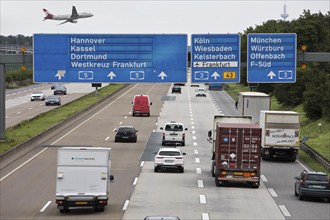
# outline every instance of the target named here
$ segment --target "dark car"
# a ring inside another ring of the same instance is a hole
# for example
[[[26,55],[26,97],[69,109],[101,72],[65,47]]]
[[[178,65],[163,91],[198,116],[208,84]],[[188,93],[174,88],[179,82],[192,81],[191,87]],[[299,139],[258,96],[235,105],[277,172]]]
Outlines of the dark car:
[[[323,172],[309,171],[304,170],[300,175],[299,177],[295,177],[296,182],[295,183],[295,196],[299,196],[299,200],[303,200],[306,197],[310,197],[321,198],[326,200],[330,203],[330,186],[329,179],[326,173]]]
[[[185,86],[185,83],[179,82],[175,83],[174,82],[174,86]]]
[[[172,88],[172,93],[181,93],[181,87],[179,86],[174,85]]]
[[[48,96],[45,101],[45,105],[47,106],[52,105],[61,105],[61,98],[57,96]]]
[[[125,141],[126,142],[137,142],[137,133],[138,131],[132,126],[121,126],[113,131],[116,132],[115,137],[115,142]]]
[[[54,92],[53,90],[54,95],[62,94],[65,95],[67,94],[67,90],[65,86],[64,85],[56,84],[54,87]]]

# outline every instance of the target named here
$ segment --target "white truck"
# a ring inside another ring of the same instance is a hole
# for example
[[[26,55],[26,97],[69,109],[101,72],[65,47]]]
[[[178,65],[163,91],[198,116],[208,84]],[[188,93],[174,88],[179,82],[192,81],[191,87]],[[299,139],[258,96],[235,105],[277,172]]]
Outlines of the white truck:
[[[264,160],[268,160],[273,158],[277,158],[286,159],[291,161],[295,161],[297,156],[298,151],[300,146],[300,117],[299,113],[292,111],[260,111],[260,126],[262,129],[262,148],[261,155]]]
[[[214,175],[215,169],[214,171],[215,165],[215,157],[216,139],[216,135],[217,125],[220,123],[236,123],[240,124],[244,123],[247,124],[251,124],[252,122],[252,117],[250,116],[243,116],[225,115],[215,115],[214,118],[213,125],[213,129],[209,131],[208,132],[208,138],[207,140],[212,144],[211,153],[211,171],[213,178],[215,174]]]
[[[111,148],[87,147],[63,147],[58,150],[56,192],[56,204],[61,213],[68,212],[74,209],[91,209],[95,211],[104,211],[104,207],[107,205],[109,197],[109,183],[114,181],[114,177],[110,174],[111,168]]]
[[[237,109],[239,113],[239,115],[244,116],[252,116],[252,123],[258,123],[259,121],[260,111],[263,110],[270,110],[271,104],[271,97],[267,94],[259,92],[239,92],[238,96],[237,105]]]

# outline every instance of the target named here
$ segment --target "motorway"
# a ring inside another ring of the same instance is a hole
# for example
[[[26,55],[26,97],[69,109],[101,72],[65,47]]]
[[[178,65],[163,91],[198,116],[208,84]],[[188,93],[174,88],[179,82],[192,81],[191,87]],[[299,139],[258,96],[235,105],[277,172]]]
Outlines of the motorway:
[[[50,110],[58,106],[45,106],[45,101],[35,101],[31,102],[30,98],[32,91],[40,90],[45,92],[46,97],[53,94],[53,90],[51,90],[51,84],[36,84],[36,85],[18,89],[14,89],[6,90],[6,128],[14,126],[25,120],[30,119],[42,113]],[[70,84],[66,84],[68,95],[60,95],[61,99],[62,105],[72,101],[96,90],[92,87],[90,83],[78,83]]]
[[[195,97],[194,88],[187,85],[182,88],[182,94],[171,94],[169,84],[132,84],[126,89],[115,95],[105,104],[69,126],[65,126],[61,131],[44,136],[44,141],[36,147],[33,151],[1,170],[0,178],[0,219],[118,219],[129,220],[142,219],[147,215],[169,214],[179,216],[182,220],[255,219],[329,219],[330,213],[330,205],[320,200],[310,199],[300,201],[294,195],[294,178],[304,169],[308,169],[300,162],[286,162],[262,161],[262,181],[259,189],[249,188],[245,184],[235,183],[222,187],[216,187],[210,172],[211,145],[207,140],[207,131],[211,129],[213,124],[213,116],[217,114],[237,114],[233,101],[224,91],[209,91],[206,97]],[[87,211],[60,214],[54,203],[55,195],[56,165],[57,148],[63,146],[74,146],[89,145],[99,147],[112,147],[112,170],[115,180],[110,187],[110,198],[108,207],[101,214]],[[186,152],[184,173],[169,172],[153,173],[153,154],[161,145],[161,132],[159,128],[167,122],[173,120],[184,123],[188,129],[186,133],[186,146],[181,148]],[[131,103],[135,94],[148,94],[153,103],[150,117],[131,117],[132,108]],[[139,130],[137,143],[115,143],[113,129],[120,125],[133,125]]]

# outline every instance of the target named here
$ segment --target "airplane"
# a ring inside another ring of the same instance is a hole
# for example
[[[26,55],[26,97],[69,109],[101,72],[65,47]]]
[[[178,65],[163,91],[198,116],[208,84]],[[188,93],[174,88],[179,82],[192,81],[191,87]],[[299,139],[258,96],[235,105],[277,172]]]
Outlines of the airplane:
[[[61,25],[68,22],[73,23],[77,23],[77,19],[84,18],[92,17],[94,15],[91,13],[87,12],[77,13],[76,7],[74,6],[72,6],[72,14],[70,15],[54,15],[50,13],[47,9],[43,9],[43,10],[46,15],[46,16],[43,21],[48,20],[65,20],[65,21],[57,25]]]

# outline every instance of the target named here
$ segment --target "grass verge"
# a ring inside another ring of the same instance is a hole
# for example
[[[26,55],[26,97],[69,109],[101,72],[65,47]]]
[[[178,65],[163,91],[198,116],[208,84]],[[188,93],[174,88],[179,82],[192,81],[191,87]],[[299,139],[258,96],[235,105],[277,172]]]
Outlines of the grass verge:
[[[6,129],[5,134],[5,140],[0,143],[0,154],[1,154],[20,144],[37,135],[47,130],[53,126],[61,122],[71,116],[77,113],[98,102],[109,95],[113,93],[124,86],[123,84],[112,84],[107,86],[100,89],[97,96],[93,93],[88,94],[74,101],[64,105],[60,108],[56,108],[50,111],[41,114],[29,120],[24,121],[17,125],[13,127]]]

